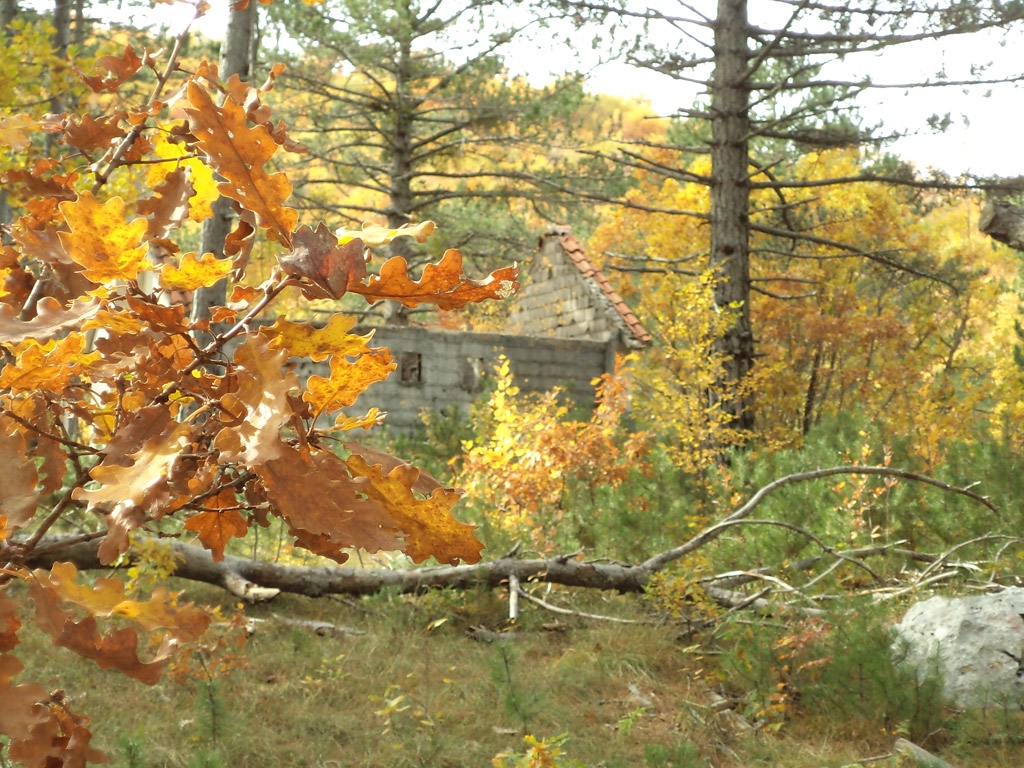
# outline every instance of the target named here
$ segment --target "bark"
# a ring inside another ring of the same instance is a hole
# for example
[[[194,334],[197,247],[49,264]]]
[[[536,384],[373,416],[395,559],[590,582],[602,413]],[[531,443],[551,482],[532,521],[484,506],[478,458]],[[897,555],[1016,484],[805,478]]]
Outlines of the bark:
[[[1004,201],[993,201],[988,203],[982,212],[979,222],[979,231],[1017,250],[1024,251],[1024,208]]]
[[[237,74],[243,81],[251,81],[252,42],[257,8],[256,3],[250,3],[242,11],[232,6],[225,38],[221,46],[219,72],[221,79],[225,81],[231,76]],[[211,252],[218,258],[223,258],[226,239],[232,229],[234,217],[231,199],[221,196],[212,206],[212,216],[203,223],[199,254]],[[211,307],[226,304],[228,279],[224,278],[210,287],[198,289],[193,296],[192,315],[193,320],[209,317]]]
[[[711,245],[709,266],[720,279],[716,284],[715,301],[718,308],[736,307],[736,321],[718,342],[719,349],[726,355],[724,381],[728,383],[740,382],[750,371],[755,357],[750,318],[749,216],[750,183],[748,174],[749,94],[746,83],[749,59],[747,20],[747,0],[720,0],[714,35],[715,66],[711,89],[712,138],[711,155],[714,179],[710,191]],[[723,405],[732,418],[732,426],[751,431],[754,425],[752,404],[749,397],[736,397]]]
[[[621,565],[579,562],[570,556],[530,560],[508,558],[468,565],[402,570],[392,570],[337,567],[307,567],[282,565],[226,555],[222,561],[214,562],[208,550],[180,542],[171,542],[171,547],[178,563],[173,576],[219,586],[244,599],[257,602],[272,598],[279,592],[296,593],[314,597],[332,594],[367,595],[386,590],[410,593],[445,587],[464,589],[480,584],[498,588],[513,573],[522,581],[542,581],[580,587],[628,592],[640,592],[652,571],[642,565]],[[81,538],[76,535],[49,535],[39,542],[37,552],[25,563],[30,567],[48,568],[57,561],[71,561],[81,570],[106,568],[98,558],[99,539],[62,546],[62,542]]]

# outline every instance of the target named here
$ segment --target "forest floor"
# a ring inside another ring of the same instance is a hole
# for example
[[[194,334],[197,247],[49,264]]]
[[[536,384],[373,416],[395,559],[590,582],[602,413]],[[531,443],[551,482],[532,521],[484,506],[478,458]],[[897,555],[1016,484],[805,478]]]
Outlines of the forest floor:
[[[878,727],[877,720],[844,718],[819,707],[809,712],[797,695],[762,718],[718,670],[713,642],[676,621],[651,622],[651,606],[644,598],[555,590],[548,598],[568,607],[647,623],[632,624],[559,615],[527,602],[515,627],[507,625],[508,604],[500,593],[484,590],[465,593],[439,592],[418,596],[380,595],[360,600],[282,596],[267,605],[238,607],[223,591],[176,581],[184,600],[219,606],[222,614],[260,619],[248,640],[237,624],[220,627],[222,648],[192,658],[151,688],[46,643],[33,628],[23,628],[19,654],[30,676],[48,688],[65,688],[75,710],[91,717],[94,742],[118,768],[180,767],[185,768],[320,766],[327,768],[487,768],[500,753],[518,753],[498,765],[628,768],[669,768],[763,766],[798,768],[915,766],[893,751],[898,734]],[[943,727],[919,742],[958,768],[1019,768],[1024,762],[1021,720],[990,731],[950,712]],[[546,743],[564,736],[553,763],[525,760],[527,733]],[[721,697],[737,697],[739,709],[725,709]],[[319,633],[295,620],[325,622]]]

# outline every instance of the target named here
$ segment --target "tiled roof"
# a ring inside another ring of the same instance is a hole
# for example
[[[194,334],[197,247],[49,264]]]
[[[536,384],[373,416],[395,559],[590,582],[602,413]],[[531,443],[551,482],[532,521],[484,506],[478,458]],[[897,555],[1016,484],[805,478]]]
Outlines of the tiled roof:
[[[584,278],[593,283],[617,314],[624,328],[633,338],[638,346],[646,346],[650,344],[652,337],[625,302],[612,287],[605,275],[588,258],[582,246],[572,233],[570,227],[551,227],[545,235],[557,237],[566,255]]]

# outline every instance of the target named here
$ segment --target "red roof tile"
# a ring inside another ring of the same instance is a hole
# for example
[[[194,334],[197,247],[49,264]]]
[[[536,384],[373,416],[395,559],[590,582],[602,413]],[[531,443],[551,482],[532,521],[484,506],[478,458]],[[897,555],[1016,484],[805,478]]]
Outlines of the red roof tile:
[[[617,313],[628,331],[642,347],[650,344],[652,337],[625,302],[612,287],[605,275],[590,261],[579,242],[568,227],[553,227],[548,230],[547,235],[557,237],[566,255],[583,276],[595,283]]]

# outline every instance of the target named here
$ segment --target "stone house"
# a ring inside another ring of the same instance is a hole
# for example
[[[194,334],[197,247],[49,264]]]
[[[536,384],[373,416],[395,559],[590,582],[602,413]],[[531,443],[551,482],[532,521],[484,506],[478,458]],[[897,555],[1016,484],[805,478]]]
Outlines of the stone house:
[[[409,430],[419,424],[422,410],[438,411],[453,406],[466,410],[482,391],[482,379],[502,354],[507,357],[521,392],[543,392],[562,385],[579,404],[592,407],[594,394],[592,380],[614,368],[615,355],[648,346],[652,338],[588,257],[568,227],[552,227],[540,237],[538,252],[524,264],[524,286],[515,298],[507,333],[480,333],[407,326],[378,326],[372,345],[388,347],[399,368],[385,381],[372,384],[353,413],[372,404],[388,412],[387,423],[392,429]],[[327,375],[326,364],[305,362],[298,366],[299,375]]]

